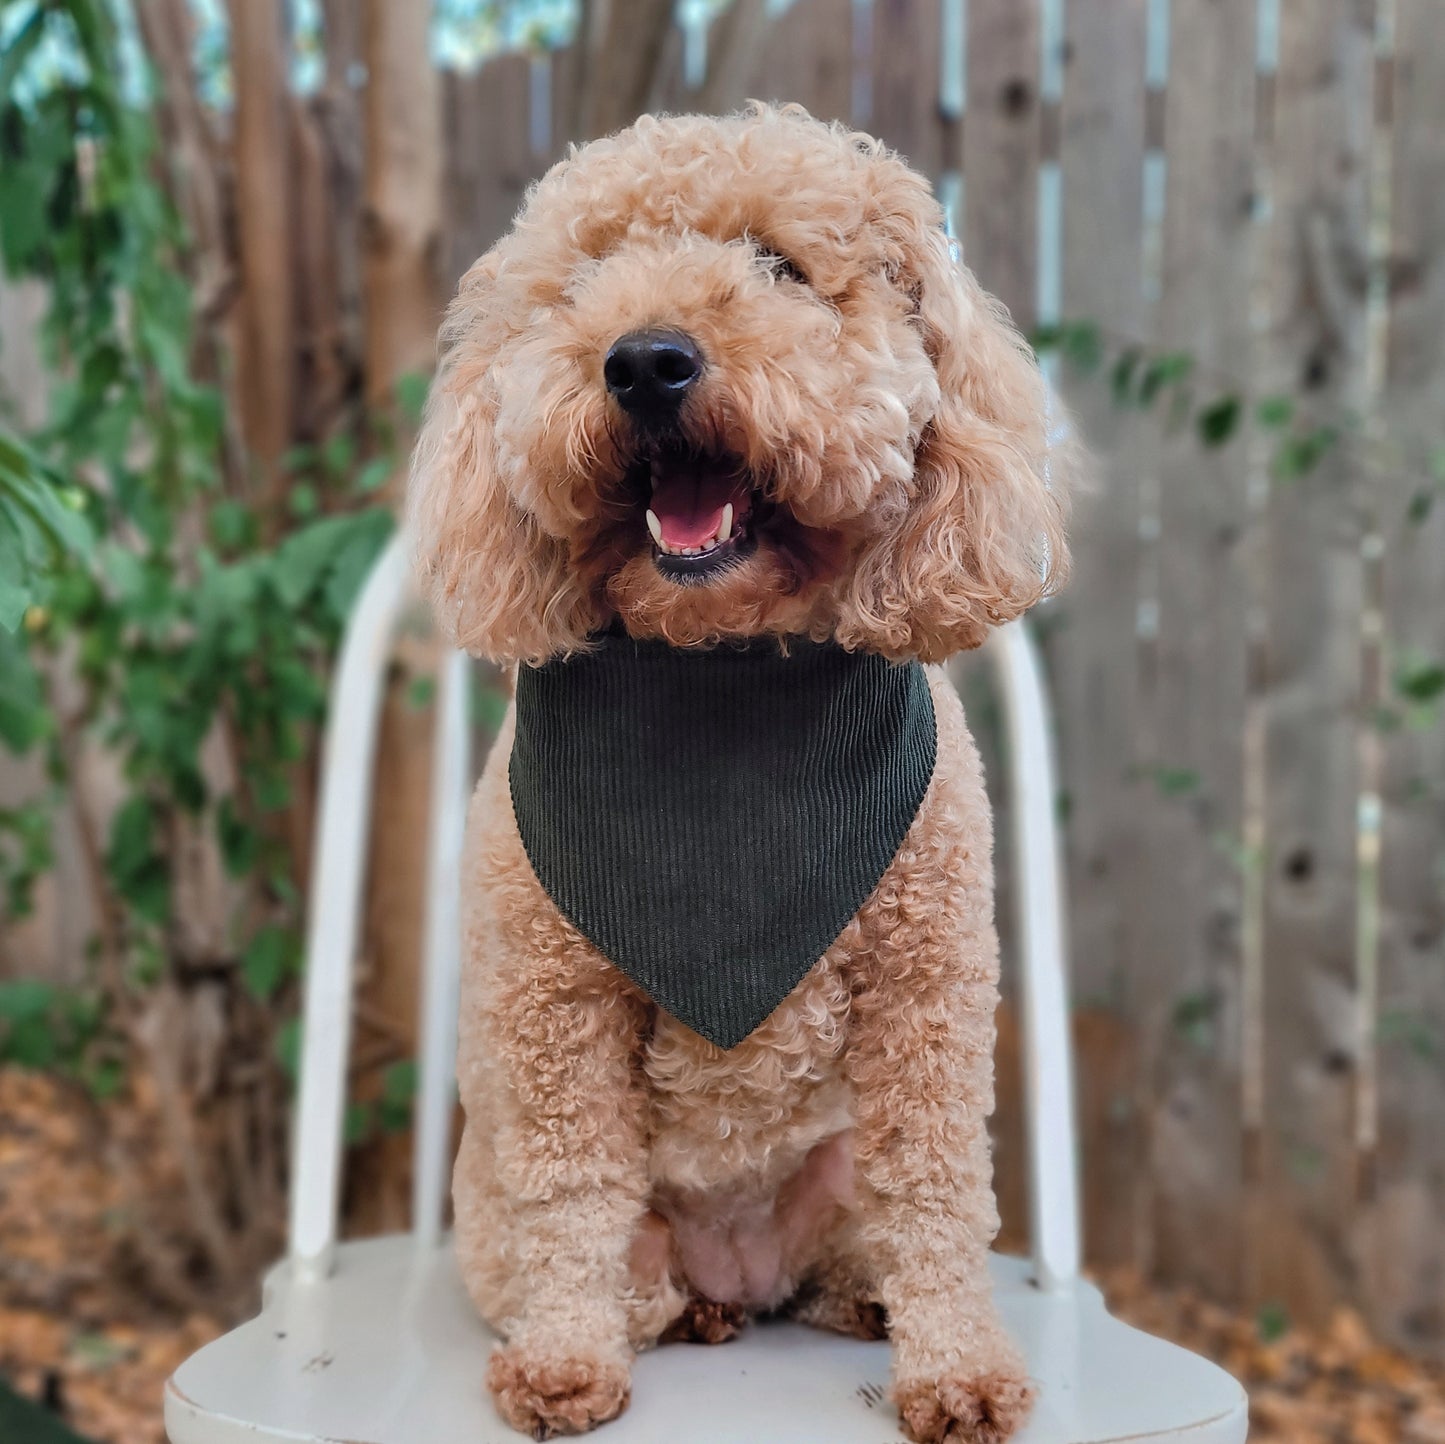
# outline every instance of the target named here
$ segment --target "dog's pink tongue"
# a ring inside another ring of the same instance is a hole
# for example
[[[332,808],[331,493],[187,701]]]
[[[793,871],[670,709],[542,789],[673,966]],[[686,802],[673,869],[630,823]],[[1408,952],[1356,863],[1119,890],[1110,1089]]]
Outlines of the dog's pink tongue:
[[[741,517],[747,506],[749,491],[745,480],[731,473],[717,470],[682,468],[655,475],[651,506],[660,524],[663,541],[670,547],[704,547],[713,541],[722,523],[726,506],[731,502],[736,517]]]

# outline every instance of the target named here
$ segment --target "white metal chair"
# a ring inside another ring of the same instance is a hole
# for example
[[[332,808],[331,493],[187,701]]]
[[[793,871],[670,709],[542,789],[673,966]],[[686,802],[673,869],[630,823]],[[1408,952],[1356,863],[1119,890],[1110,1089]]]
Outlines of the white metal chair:
[[[377,716],[391,635],[408,595],[404,544],[397,538],[377,562],[348,629],[332,695],[314,873],[288,1256],[266,1276],[261,1315],[191,1356],[166,1385],[165,1423],[173,1444],[256,1444],[260,1441],[350,1441],[368,1444],[514,1444],[518,1437],[496,1415],[482,1383],[491,1337],[466,1298],[442,1224],[448,1170],[458,964],[458,863],[469,772],[465,657],[449,656],[439,677],[412,1234],[338,1245],[336,1238],[352,981]],[[1014,809],[1031,1182],[1032,1259],[995,1258],[995,1282],[1002,1315],[1026,1351],[1041,1397],[1019,1444],[1101,1444],[1108,1440],[1241,1444],[1247,1430],[1247,1403],[1240,1386],[1216,1366],[1110,1318],[1097,1289],[1079,1278],[1078,1204],[1061,898],[1047,701],[1037,654],[1026,630],[1017,622],[1000,630],[989,646],[1005,705]],[[768,1323],[721,1347],[665,1346],[638,1358],[629,1411],[600,1431],[602,1444],[880,1444],[904,1439],[887,1398],[889,1346],[839,1338],[795,1325]]]

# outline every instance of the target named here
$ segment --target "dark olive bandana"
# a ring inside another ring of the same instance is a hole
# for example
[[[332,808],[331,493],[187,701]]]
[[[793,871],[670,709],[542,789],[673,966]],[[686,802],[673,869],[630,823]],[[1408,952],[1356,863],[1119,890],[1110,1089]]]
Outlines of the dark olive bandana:
[[[785,655],[771,639],[701,651],[607,635],[591,653],[519,671],[510,785],[520,836],[539,881],[563,914],[613,963],[670,1013],[721,1048],[734,1047],[774,1011],[841,933],[889,867],[927,791],[936,756],[936,724],[924,670],[829,644],[792,640]]]

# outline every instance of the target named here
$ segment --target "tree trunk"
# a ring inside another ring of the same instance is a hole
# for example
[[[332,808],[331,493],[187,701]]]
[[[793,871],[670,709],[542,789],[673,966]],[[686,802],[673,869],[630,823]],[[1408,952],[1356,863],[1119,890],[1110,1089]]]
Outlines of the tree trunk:
[[[243,422],[250,448],[262,474],[262,495],[268,511],[281,499],[280,459],[291,443],[296,389],[291,215],[292,163],[288,117],[287,54],[282,0],[229,0],[235,107],[236,200],[243,296],[238,364]]]
[[[135,12],[146,50],[162,79],[157,113],[169,174],[169,188],[182,212],[191,235],[198,264],[196,309],[204,324],[228,308],[237,282],[226,235],[225,204],[229,160],[211,114],[202,104],[195,88],[192,58],[194,22],[186,0],[137,0]]]
[[[405,373],[431,371],[442,306],[440,291],[443,226],[443,154],[440,77],[429,54],[430,5],[369,2],[365,12],[364,42],[368,74],[365,101],[366,178],[363,229],[366,342],[366,398],[371,407],[382,408],[390,404],[397,379]]]
[[[364,10],[363,40],[368,77],[364,101],[365,197],[361,230],[363,306],[365,321],[365,396],[370,411],[393,414],[396,380],[410,372],[431,372],[442,309],[444,143],[441,133],[441,86],[429,49],[430,5],[368,0]],[[411,682],[436,671],[436,642],[407,633],[398,641],[393,679],[382,715],[375,789],[367,921],[368,965],[361,990],[361,1016],[383,1023],[385,1034],[405,1051],[414,1050],[420,949],[423,929],[432,711],[408,700]],[[360,1160],[352,1220],[361,1233],[406,1225],[408,1152],[403,1140],[392,1138]],[[392,483],[397,494],[404,469]]]

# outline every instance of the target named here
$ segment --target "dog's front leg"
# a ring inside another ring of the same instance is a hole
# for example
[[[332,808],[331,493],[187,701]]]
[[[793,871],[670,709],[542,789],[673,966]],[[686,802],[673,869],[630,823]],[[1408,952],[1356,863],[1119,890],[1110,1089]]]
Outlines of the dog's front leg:
[[[923,1444],[951,1441],[988,1444],[1007,1439],[1026,1417],[1032,1400],[1025,1364],[997,1318],[988,1275],[988,1248],[999,1226],[992,1188],[986,1118],[991,1110],[995,1003],[992,938],[958,937],[959,929],[936,917],[926,922],[900,920],[871,985],[857,998],[847,1060],[856,1090],[855,1159],[859,1185],[860,1239],[887,1312],[893,1348],[894,1398],[909,1436]]]
[[[500,1281],[501,1309],[487,1309],[506,1340],[489,1361],[488,1382],[501,1412],[515,1427],[539,1439],[588,1429],[620,1413],[628,1402],[631,1357],[625,1308],[630,1247],[644,1213],[646,1188],[645,1091],[637,1065],[646,1010],[636,990],[545,907],[493,968],[474,1077],[463,1062],[462,1091],[470,1116],[458,1168],[458,1237],[464,1252],[474,1239],[478,1253],[495,1247],[487,1268]],[[492,1168],[491,1185],[478,1175],[471,1190],[464,1175]],[[466,1206],[463,1194],[490,1200],[494,1208]],[[468,1091],[477,1093],[474,1123]]]

